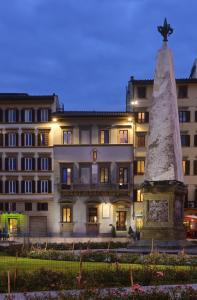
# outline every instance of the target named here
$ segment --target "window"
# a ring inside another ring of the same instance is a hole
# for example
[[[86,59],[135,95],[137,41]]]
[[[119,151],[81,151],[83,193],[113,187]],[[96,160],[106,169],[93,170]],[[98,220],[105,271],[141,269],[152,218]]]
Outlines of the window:
[[[44,109],[40,109],[40,118],[37,119],[40,119],[40,122],[47,122],[49,119],[49,113],[48,109],[42,108]]]
[[[48,193],[48,180],[41,180],[40,183],[40,192],[43,193]]]
[[[24,183],[24,193],[32,193],[33,189],[32,188],[32,181],[30,180],[25,180]]]
[[[137,87],[137,95],[139,99],[142,99],[146,98],[146,87],[144,86],[141,86]]]
[[[63,144],[72,144],[72,131],[70,130],[67,130],[63,131]]]
[[[72,169],[69,167],[66,167],[62,168],[62,170],[61,183],[66,185],[69,186],[71,185],[72,179]]]
[[[107,167],[100,167],[100,183],[109,183],[109,168]]]
[[[189,147],[190,145],[190,135],[182,134],[181,135],[181,145],[184,147]]]
[[[91,177],[90,166],[81,166],[80,169],[80,180],[81,184],[90,184],[91,182]]]
[[[40,170],[45,171],[49,169],[49,158],[47,157],[41,157],[40,160]]]
[[[149,121],[149,113],[147,112],[138,112],[137,115],[137,122],[140,123],[148,123]]]
[[[104,130],[100,130],[100,144],[109,144],[109,130],[107,129],[102,129]]]
[[[181,123],[190,122],[190,111],[179,111],[179,122]]]
[[[48,203],[37,203],[37,210],[40,211],[48,211]]]
[[[134,162],[134,171],[135,175],[142,175],[144,174],[145,166],[145,161],[143,160],[138,160]]]
[[[34,168],[33,163],[34,165],[34,158],[30,157],[26,157],[22,158],[22,169],[26,171],[32,171]]]
[[[33,146],[34,145],[33,140],[33,133],[24,133],[23,136],[23,145],[26,146]]]
[[[178,98],[187,98],[188,96],[188,87],[186,85],[182,85],[178,87]]]
[[[27,202],[26,204],[25,202],[25,211],[32,211],[32,203],[31,202]]]
[[[126,167],[119,167],[119,188],[121,189],[128,188],[128,168]]]
[[[41,146],[48,146],[49,142],[49,132],[47,131],[40,131],[38,135],[38,145]]]
[[[17,120],[17,113],[16,109],[8,109],[7,114],[7,118],[6,118],[9,124],[10,123],[15,123]]]
[[[188,160],[184,160],[182,161],[183,173],[185,175],[190,175],[190,161]]]
[[[11,133],[8,133],[8,146],[11,147],[16,147],[17,145],[17,133],[13,132],[9,132]]]
[[[194,160],[194,166],[193,164],[194,171],[193,171],[195,176],[196,174],[197,176],[197,160]]]
[[[63,207],[62,210],[62,222],[69,223],[71,223],[71,208],[69,207]]]
[[[98,221],[97,208],[95,207],[89,207],[88,210],[88,222],[93,223],[97,223]]]
[[[137,137],[136,135],[137,139],[136,143],[137,141],[137,147],[145,147],[146,135],[146,133],[144,133],[140,132],[142,133],[137,133]]]
[[[140,189],[137,189],[137,202],[142,202],[143,200],[143,196]]]
[[[0,211],[1,213],[4,209],[4,203],[2,202],[0,202]]]
[[[127,144],[128,142],[128,130],[119,130],[119,140],[120,144]]]
[[[90,130],[88,129],[81,129],[80,132],[80,143],[83,144],[90,144]]]
[[[17,193],[17,181],[15,180],[9,180],[8,183],[8,192],[9,194],[13,194]]]
[[[16,171],[17,169],[17,158],[15,157],[9,157],[5,159],[5,169],[9,171]]]
[[[33,122],[33,110],[31,109],[25,109],[24,112],[24,122]]]

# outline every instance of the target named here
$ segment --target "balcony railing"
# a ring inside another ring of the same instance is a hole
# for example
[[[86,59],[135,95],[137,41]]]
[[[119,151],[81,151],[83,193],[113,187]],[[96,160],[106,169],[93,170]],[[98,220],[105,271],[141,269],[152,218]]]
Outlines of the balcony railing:
[[[60,190],[63,191],[128,191],[130,187],[130,185],[128,184],[74,184],[76,183],[69,185],[63,183],[61,184],[60,185]]]

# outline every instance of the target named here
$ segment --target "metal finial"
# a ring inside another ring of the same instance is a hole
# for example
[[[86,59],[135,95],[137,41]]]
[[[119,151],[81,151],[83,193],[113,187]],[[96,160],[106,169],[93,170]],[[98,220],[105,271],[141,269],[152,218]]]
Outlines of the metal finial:
[[[167,23],[167,19],[165,17],[164,21],[163,26],[158,26],[157,28],[159,32],[160,32],[163,37],[163,41],[168,41],[167,37],[171,34],[173,33],[173,29],[171,28],[170,24]]]

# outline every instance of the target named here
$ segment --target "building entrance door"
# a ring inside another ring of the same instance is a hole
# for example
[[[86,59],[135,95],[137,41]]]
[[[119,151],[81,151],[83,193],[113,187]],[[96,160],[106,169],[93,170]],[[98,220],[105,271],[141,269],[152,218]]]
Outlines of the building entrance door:
[[[117,211],[116,226],[116,230],[119,231],[125,231],[126,229],[126,213],[128,212],[124,211]]]
[[[8,221],[8,230],[10,234],[16,234],[17,233],[17,229],[18,221],[16,218],[9,218]]]

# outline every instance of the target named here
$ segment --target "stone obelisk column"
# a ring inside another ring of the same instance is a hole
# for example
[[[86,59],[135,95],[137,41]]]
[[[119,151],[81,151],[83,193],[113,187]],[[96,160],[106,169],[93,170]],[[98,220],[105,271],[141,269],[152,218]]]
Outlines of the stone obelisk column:
[[[183,182],[182,159],[182,155],[178,114],[178,110],[176,88],[173,66],[172,54],[167,44],[167,36],[173,32],[172,29],[165,19],[163,26],[157,27],[164,38],[162,48],[158,51],[153,90],[152,102],[150,108],[148,144],[147,150],[145,172],[144,182],[142,186],[142,191],[144,199],[144,225],[141,234],[141,238],[147,240],[153,238],[159,240],[180,240],[185,238],[185,233],[183,225],[183,206],[186,189]]]

